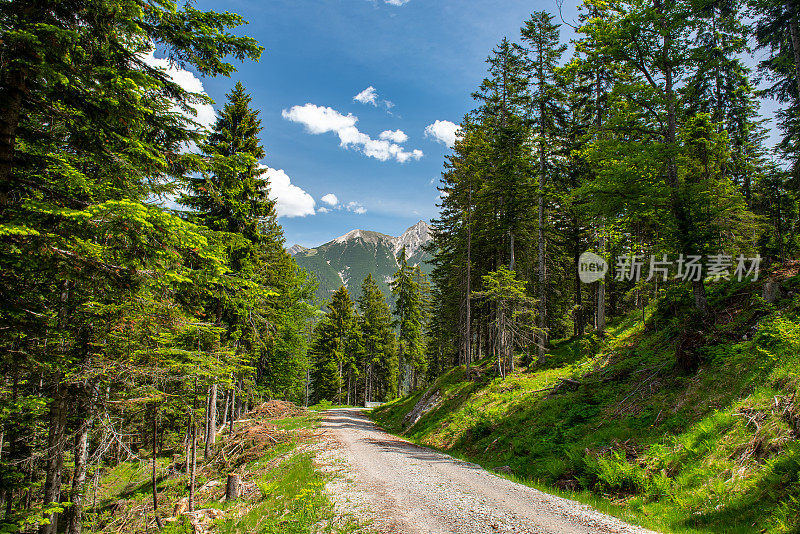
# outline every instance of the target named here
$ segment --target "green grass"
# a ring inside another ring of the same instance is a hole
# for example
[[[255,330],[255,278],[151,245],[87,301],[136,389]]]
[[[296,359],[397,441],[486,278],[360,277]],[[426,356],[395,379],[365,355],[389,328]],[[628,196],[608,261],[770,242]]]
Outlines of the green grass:
[[[686,309],[674,314],[662,302],[649,309],[644,324],[640,310],[612,324],[602,344],[590,336],[557,342],[545,363],[500,379],[493,371],[490,359],[478,363],[482,378],[465,382],[463,368],[455,368],[431,386],[441,391],[443,402],[409,429],[402,421],[424,392],[417,393],[373,410],[373,418],[387,430],[490,468],[509,466],[516,480],[592,504],[611,514],[663,532],[740,533],[751,532],[800,533],[800,400],[796,400],[800,382],[800,296],[769,306],[759,299],[751,286],[718,284],[710,290],[710,300],[720,312],[715,325],[704,328],[698,352],[703,359],[698,371],[685,375],[675,368],[675,347],[680,332],[686,325]],[[554,394],[540,390],[555,385],[559,378],[577,378],[583,385]],[[790,288],[797,288],[797,278],[784,282]]]
[[[314,469],[312,453],[301,453],[293,456],[278,467],[265,474],[257,483],[264,497],[242,517],[225,521],[218,524],[218,531],[222,534],[254,533],[265,534],[300,534],[316,532],[337,533],[356,532],[358,525],[354,521],[338,519],[332,504],[324,492],[326,478]]]

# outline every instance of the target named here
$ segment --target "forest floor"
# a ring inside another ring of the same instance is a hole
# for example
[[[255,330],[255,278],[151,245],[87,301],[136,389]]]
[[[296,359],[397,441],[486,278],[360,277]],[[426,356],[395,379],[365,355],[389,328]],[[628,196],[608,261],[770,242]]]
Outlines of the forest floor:
[[[316,458],[329,446],[319,429],[321,417],[320,411],[304,409],[283,401],[268,401],[246,414],[236,423],[232,435],[227,429],[219,433],[210,458],[202,460],[202,446],[199,450],[194,511],[190,511],[188,505],[188,479],[183,456],[165,455],[157,459],[159,517],[164,527],[160,532],[167,534],[241,533],[280,534],[365,532],[353,516],[336,510],[324,488],[336,475],[320,465]],[[158,532],[152,501],[150,461],[144,455],[141,459],[132,459],[101,471],[87,517],[86,531],[110,534]],[[237,500],[226,501],[226,482],[228,474],[239,474],[241,495]]]
[[[478,464],[512,480],[591,505],[604,512],[656,531],[682,533],[800,533],[800,265],[794,264],[763,277],[758,283],[709,283],[709,301],[716,312],[705,320],[692,314],[691,293],[676,288],[644,310],[639,309],[612,322],[604,339],[588,335],[555,342],[543,364],[534,363],[501,377],[491,357],[475,363],[468,378],[462,365],[449,371],[427,388],[373,410],[370,416],[384,429],[411,441]],[[678,349],[698,360],[697,368],[687,372],[676,365]],[[765,282],[771,283],[775,300],[769,303],[762,298]]]
[[[344,408],[326,411],[321,430],[332,445],[323,454],[321,460],[340,472],[326,487],[337,508],[355,514],[375,531],[388,534],[501,533],[583,534],[596,533],[642,534],[650,531],[631,526],[577,502],[550,495],[491,473],[478,466],[414,444],[383,432],[359,408]]]

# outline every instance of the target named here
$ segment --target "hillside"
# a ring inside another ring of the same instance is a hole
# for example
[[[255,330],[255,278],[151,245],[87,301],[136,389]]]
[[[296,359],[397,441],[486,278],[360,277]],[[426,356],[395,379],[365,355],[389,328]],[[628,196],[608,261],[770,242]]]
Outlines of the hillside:
[[[375,410],[372,417],[385,428],[414,441],[459,455],[515,478],[587,500],[616,515],[664,532],[800,532],[800,398],[800,305],[798,264],[772,274],[770,290],[779,300],[770,304],[761,297],[765,282],[709,285],[710,302],[717,311],[715,319],[702,325],[690,313],[688,295],[672,291],[648,310],[643,324],[641,310],[613,322],[605,339],[589,336],[556,342],[544,366],[532,366],[500,379],[490,358],[479,362],[472,380],[466,380],[464,367],[453,368],[429,388]],[[686,375],[676,370],[676,346],[701,356],[700,368]]]
[[[318,410],[301,408],[286,402],[273,400],[258,406],[237,422],[233,433],[226,427],[220,430],[209,458],[198,457],[194,494],[190,493],[190,480],[185,449],[176,444],[159,452],[155,466],[145,457],[131,457],[113,467],[101,466],[97,472],[92,504],[87,519],[92,532],[109,533],[129,532],[142,533],[160,531],[171,534],[218,532],[222,533],[265,532],[316,532],[316,526],[324,522],[328,533],[364,531],[350,516],[336,513],[324,486],[338,477],[321,463],[320,452],[328,449],[319,432],[321,415]],[[227,487],[228,475],[238,476],[238,490],[229,501]],[[157,486],[157,508],[153,509],[152,484]],[[193,494],[193,507],[189,504]]]
[[[332,293],[342,285],[346,286],[354,298],[358,297],[362,280],[369,274],[372,274],[381,290],[391,301],[391,292],[388,284],[398,268],[397,257],[405,246],[409,263],[413,265],[420,264],[424,273],[429,274],[430,268],[427,262],[431,257],[421,247],[430,241],[430,229],[427,223],[420,221],[397,237],[390,236],[376,232],[357,229],[315,248],[308,249],[297,245],[289,248],[299,266],[303,268],[316,277],[319,282],[317,296],[323,300],[328,299]]]

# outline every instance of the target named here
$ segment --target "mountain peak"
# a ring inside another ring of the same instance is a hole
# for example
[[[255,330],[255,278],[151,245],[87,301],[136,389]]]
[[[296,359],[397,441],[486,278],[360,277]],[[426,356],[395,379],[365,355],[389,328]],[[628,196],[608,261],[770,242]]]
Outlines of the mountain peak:
[[[400,236],[394,239],[393,248],[396,257],[404,246],[406,249],[406,255],[410,256],[416,253],[420,247],[430,240],[430,226],[424,221],[420,220],[419,222],[409,228]]]
[[[360,239],[366,243],[369,243],[375,245],[382,241],[385,242],[390,242],[394,239],[390,236],[373,231],[367,231],[359,229],[355,229],[337,238],[330,242],[331,243],[341,244]]]
[[[308,251],[309,249],[298,244],[295,244],[286,250],[292,256],[294,256],[302,252]]]
[[[362,229],[356,229],[350,231],[345,234],[334,239],[333,242],[338,243],[343,243],[357,238],[362,237]]]
[[[362,281],[369,273],[373,276],[381,290],[390,302],[393,298],[389,284],[398,268],[398,255],[405,246],[409,264],[418,265],[425,274],[429,274],[431,268],[427,261],[429,257],[423,246],[432,239],[430,228],[425,221],[420,221],[407,229],[397,238],[378,232],[360,229],[352,230],[343,235],[314,248],[303,250],[299,247],[294,246],[289,250],[296,251],[295,258],[299,266],[317,278],[319,285],[316,294],[322,299],[328,299],[335,290],[344,284],[350,291],[354,298],[358,298]]]

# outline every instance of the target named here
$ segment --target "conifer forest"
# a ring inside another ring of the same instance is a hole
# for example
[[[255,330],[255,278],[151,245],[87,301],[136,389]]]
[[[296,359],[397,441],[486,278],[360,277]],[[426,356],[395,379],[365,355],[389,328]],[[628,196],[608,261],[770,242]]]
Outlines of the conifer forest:
[[[320,296],[320,278],[290,253],[269,164],[284,157],[262,141],[281,115],[257,105],[259,85],[237,72],[271,55],[270,45],[250,36],[258,20],[234,13],[240,4],[221,2],[213,11],[168,0],[5,0],[0,3],[0,533],[77,534],[81,532],[369,532],[369,525],[334,531],[334,516],[282,520],[267,528],[228,518],[231,528],[166,521],[179,497],[197,514],[204,483],[231,468],[239,428],[278,400],[307,415],[342,406],[381,406],[373,418],[387,431],[537,484],[607,500],[640,515],[624,518],[666,532],[800,532],[800,100],[800,3],[782,0],[580,0],[575,18],[563,16],[563,2],[533,2],[517,31],[495,41],[474,86],[434,184],[438,198],[421,262],[401,243],[392,254],[393,276],[370,272]],[[406,170],[415,163],[386,130],[379,140],[348,141],[341,130],[308,128],[310,133],[338,132],[347,156],[383,142]],[[225,86],[224,101],[185,85],[151,59],[154,50],[170,66]],[[122,498],[107,488],[124,466],[141,466],[141,484]],[[113,505],[140,496],[139,524],[115,522]],[[418,4],[388,0],[364,3],[364,10]],[[200,105],[217,110],[209,128],[197,116]],[[274,482],[261,498],[290,484]],[[708,490],[704,481],[719,475],[719,486]],[[250,463],[236,466],[246,483]],[[280,447],[277,433],[262,446]],[[335,213],[359,213],[354,204]]]

